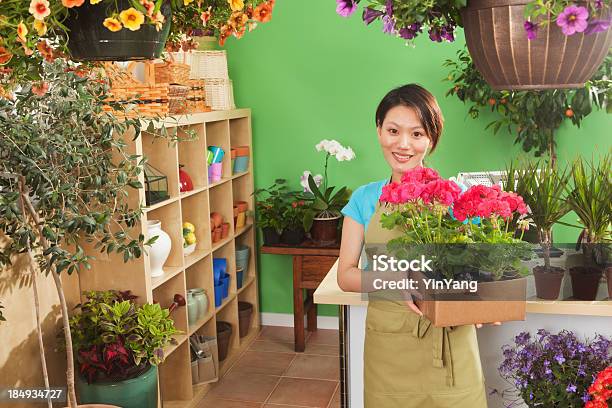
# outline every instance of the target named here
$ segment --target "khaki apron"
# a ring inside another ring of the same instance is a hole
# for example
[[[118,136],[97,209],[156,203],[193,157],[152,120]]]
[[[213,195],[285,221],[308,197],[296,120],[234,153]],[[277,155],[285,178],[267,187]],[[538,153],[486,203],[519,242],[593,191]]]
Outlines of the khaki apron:
[[[436,329],[426,317],[420,317],[401,302],[382,298],[371,292],[367,311],[364,353],[364,394],[365,408],[476,408],[487,407],[483,375],[480,360],[475,325],[469,325]],[[376,210],[369,223],[365,235],[365,243],[384,243],[400,235],[401,231],[384,229],[380,224],[380,216],[384,209],[377,202]]]

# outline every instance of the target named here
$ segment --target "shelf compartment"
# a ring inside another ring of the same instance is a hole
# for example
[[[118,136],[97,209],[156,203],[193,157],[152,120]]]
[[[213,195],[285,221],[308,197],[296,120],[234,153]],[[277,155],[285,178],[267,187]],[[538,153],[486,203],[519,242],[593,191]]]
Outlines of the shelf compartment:
[[[232,190],[233,204],[235,205],[237,201],[242,201],[246,202],[248,206],[247,211],[246,218],[245,222],[248,224],[253,222],[253,217],[248,214],[254,210],[253,189],[252,182],[249,177],[240,177],[232,180]]]
[[[211,246],[210,221],[210,215],[208,197],[209,192],[205,190],[199,193],[181,199],[181,203],[182,223],[189,222],[195,226],[195,233],[197,241],[195,252],[185,257],[185,264],[190,264],[194,258],[201,258],[205,253],[210,252]]]
[[[247,266],[247,270],[243,271],[243,285],[251,279],[256,279],[256,249],[254,244],[255,240],[255,229],[251,227],[235,238],[235,248],[242,245],[250,247],[250,253],[249,260]]]
[[[242,118],[229,119],[230,131],[230,138],[232,147],[251,145],[250,122],[250,117],[242,117]]]
[[[232,331],[228,348],[228,354],[225,360],[220,362],[221,372],[223,372],[223,368],[239,350],[240,345],[238,329],[239,331],[238,322],[238,304],[235,296],[230,299],[227,305],[217,312],[216,319],[217,322],[224,321],[232,325]]]
[[[160,394],[163,401],[172,400],[179,400],[186,401],[193,399],[193,391],[190,371],[185,372],[190,363],[190,350],[188,341],[183,341],[166,359],[159,367],[159,376]]]
[[[253,284],[254,280],[253,278],[246,286],[243,286],[244,291],[243,289],[238,296],[238,302],[247,302],[253,305],[253,309],[251,321],[248,334],[243,338],[239,340],[241,344],[245,341],[249,334],[250,334],[254,331],[256,331],[259,326],[259,312],[257,284]]]
[[[183,271],[167,281],[162,285],[153,290],[153,301],[158,303],[162,308],[166,309],[173,303],[174,295],[179,294],[186,298],[185,277]],[[177,307],[170,315],[170,317],[174,322],[177,329],[185,333],[187,332],[187,308],[186,305]]]
[[[186,286],[187,290],[194,288],[204,288],[208,303],[208,307],[204,316],[189,327],[189,333],[191,334],[204,324],[210,320],[215,313],[214,300],[214,291],[212,271],[212,256],[208,255],[203,259],[186,269]]]
[[[178,143],[178,163],[183,166],[182,169],[188,173],[194,185],[194,190],[200,189],[208,185],[207,176],[206,149],[207,151],[205,125],[203,124],[198,124],[187,126],[183,128],[179,128],[178,133],[179,137],[190,138],[194,135],[196,139],[182,141]]]
[[[216,212],[221,214],[223,221],[229,223],[228,239],[234,234],[233,217],[232,190],[232,183],[228,182],[208,191],[209,197],[210,212]],[[214,249],[217,246],[218,242],[212,244]]]
[[[245,226],[237,229],[234,235],[236,238],[240,236],[246,232],[250,230],[253,225],[254,224],[250,221],[246,223]]]
[[[152,289],[154,289],[162,285],[169,280],[184,270],[180,267],[165,267],[164,270],[165,271],[164,275],[163,275],[159,277],[151,278],[152,285]]]
[[[229,125],[229,120],[222,120],[220,121],[207,122],[205,126],[206,140],[207,147],[210,146],[217,146],[223,149],[224,153],[222,161],[222,177],[227,178],[231,177],[231,159]],[[207,184],[212,184],[209,179]]]
[[[212,258],[225,258],[227,263],[227,268],[226,273],[230,274],[230,287],[228,293],[230,297],[235,294],[237,290],[236,281],[236,270],[235,251],[234,240],[230,238],[229,242],[216,250],[212,254]]]
[[[181,209],[178,201],[151,211],[147,213],[147,220],[157,220],[161,221],[161,229],[169,235],[172,247],[169,255],[163,267],[178,267],[182,268],[184,264],[182,250],[183,241],[182,232],[182,226]],[[149,264],[148,254],[147,256],[147,267],[150,271]]]
[[[176,341],[176,343],[167,345],[163,350],[163,353],[165,357],[166,358],[179,348],[180,345],[187,340],[187,335],[185,334],[177,334],[171,337]]]
[[[176,143],[167,140],[148,132],[143,132],[141,137],[142,139],[143,154],[147,158],[147,162],[167,177],[168,187],[168,193],[170,198],[175,198],[179,196],[178,158],[178,155]]]

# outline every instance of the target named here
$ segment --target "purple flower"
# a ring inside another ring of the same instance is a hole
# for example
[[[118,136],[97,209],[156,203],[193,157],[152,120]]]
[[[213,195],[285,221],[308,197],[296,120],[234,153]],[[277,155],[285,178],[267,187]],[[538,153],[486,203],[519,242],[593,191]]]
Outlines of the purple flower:
[[[453,32],[454,30],[452,26],[448,25],[449,26],[442,27],[441,31],[441,35],[443,39],[445,39],[450,42],[453,42],[454,40],[454,34]]]
[[[386,11],[386,15],[390,17],[393,15],[393,1],[391,0],[387,0],[385,6]]]
[[[372,22],[382,15],[383,15],[383,12],[381,11],[376,10],[369,7],[364,8],[363,16],[363,20],[367,26],[368,25],[372,23]]]
[[[436,27],[431,27],[429,31],[429,38],[433,41],[438,42],[442,42],[442,37],[440,32],[438,28]]]
[[[611,24],[611,22],[610,18],[606,19],[592,19],[588,24],[587,29],[583,32],[587,35],[605,31],[609,29]]]
[[[421,29],[421,24],[419,23],[413,23],[408,26],[401,29],[400,29],[399,33],[400,37],[404,38],[405,39],[412,39],[416,37],[422,30]]]
[[[357,3],[353,0],[336,0],[337,4],[336,13],[344,17],[348,17],[354,13],[357,8]]]
[[[395,24],[393,20],[389,15],[386,15],[382,18],[383,22],[383,32],[386,33],[391,34],[395,34],[396,32],[395,28]]]
[[[595,0],[595,6],[597,9],[601,9],[603,6],[603,1],[601,0]]]
[[[588,392],[585,391],[582,397],[581,396],[581,400],[585,403],[589,401],[590,399]]]
[[[526,345],[530,338],[531,337],[529,332],[520,332],[515,338],[515,343],[518,345]]]
[[[567,392],[575,393],[577,388],[576,385],[570,384],[569,384],[566,389]]]
[[[533,40],[537,37],[537,32],[538,24],[534,23],[530,21],[525,21],[524,25],[524,29],[526,30],[528,40]]]
[[[565,359],[562,355],[558,354],[553,358],[560,364],[562,364],[566,361]]]
[[[556,23],[565,35],[572,35],[577,32],[581,32],[585,31],[587,27],[588,11],[585,7],[572,5],[565,8],[561,14],[557,18]]]

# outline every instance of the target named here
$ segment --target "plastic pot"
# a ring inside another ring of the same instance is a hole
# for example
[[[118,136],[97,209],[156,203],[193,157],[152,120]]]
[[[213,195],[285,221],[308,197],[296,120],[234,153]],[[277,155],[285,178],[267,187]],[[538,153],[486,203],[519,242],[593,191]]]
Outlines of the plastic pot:
[[[280,243],[280,236],[276,230],[271,227],[267,227],[262,229],[264,242],[264,245],[276,245]]]
[[[215,283],[214,287],[215,307],[220,307],[222,303],[223,299],[223,285],[220,281],[219,283]]]
[[[247,271],[248,268],[249,261],[250,255],[250,247],[245,245],[236,245],[235,253],[236,263],[237,267]]]
[[[232,331],[232,327],[230,323],[222,321],[218,321],[216,324],[217,332],[217,341],[218,345],[219,361],[223,361],[227,357]]]
[[[242,287],[243,283],[243,276],[244,278],[243,270],[241,267],[237,267],[236,275],[236,279],[237,289],[243,288]]]
[[[534,280],[535,278],[536,294],[539,299],[555,300],[559,297],[560,289],[565,269],[558,267],[551,267],[550,270],[546,271],[544,266],[538,266],[533,269]]]
[[[241,338],[247,336],[250,328],[252,318],[253,308],[253,304],[246,302],[238,302],[239,316],[239,335]]]
[[[290,245],[298,245],[304,241],[305,234],[303,228],[299,228],[295,229],[285,229],[282,233],[280,239],[282,243]]]
[[[224,300],[229,294],[230,279],[230,275],[226,273],[221,277],[222,291],[222,296]]]
[[[590,301],[595,300],[602,274],[602,270],[598,268],[589,266],[576,266],[571,268],[570,267],[570,272],[572,284],[573,298],[580,300],[588,300]]]

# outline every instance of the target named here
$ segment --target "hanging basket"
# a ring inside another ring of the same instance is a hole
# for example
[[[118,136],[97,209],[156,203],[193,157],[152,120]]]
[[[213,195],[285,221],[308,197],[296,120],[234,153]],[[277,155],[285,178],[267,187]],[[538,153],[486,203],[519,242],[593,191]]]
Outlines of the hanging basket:
[[[103,25],[109,9],[102,3],[93,5],[87,0],[80,6],[71,8],[64,23],[69,30],[69,39],[68,46],[72,58],[76,60],[91,61],[121,61],[151,59],[158,58],[164,49],[169,32],[172,18],[170,2],[165,1],[161,7],[161,11],[165,18],[165,22],[158,32],[152,24],[142,24],[138,30],[134,31],[124,28],[116,32],[112,32]],[[123,11],[133,6],[130,0],[117,0],[117,8]]]
[[[536,39],[528,40],[524,26],[524,8],[532,0],[470,0],[467,7],[461,11],[467,45],[475,66],[493,90],[519,90],[561,88],[580,88],[590,79],[604,59],[612,44],[612,30],[586,35],[580,32],[570,36],[565,36],[553,20],[547,26],[538,30]]]

